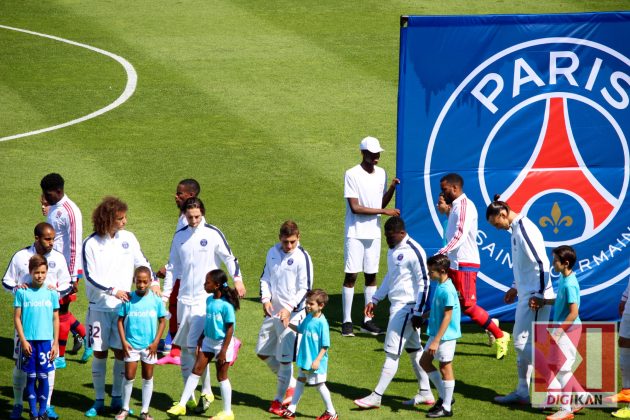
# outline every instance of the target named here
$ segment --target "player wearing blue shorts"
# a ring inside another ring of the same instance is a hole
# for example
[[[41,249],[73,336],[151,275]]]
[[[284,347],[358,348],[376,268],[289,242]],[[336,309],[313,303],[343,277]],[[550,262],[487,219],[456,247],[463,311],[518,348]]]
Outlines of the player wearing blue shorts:
[[[29,271],[32,278],[30,287],[17,290],[15,295],[14,306],[14,321],[20,344],[19,354],[17,362],[19,368],[27,374],[27,388],[31,419],[41,419],[48,418],[46,415],[49,390],[48,373],[55,370],[53,362],[58,353],[59,317],[59,299],[56,291],[43,286],[46,279],[48,268],[48,263],[45,257],[35,254],[29,261]],[[36,408],[39,401],[39,410]]]
[[[165,320],[166,310],[160,298],[150,290],[152,275],[150,268],[140,266],[135,269],[134,280],[136,291],[131,294],[129,300],[121,304],[118,314],[118,329],[125,358],[125,380],[123,384],[123,407],[114,419],[123,420],[128,417],[130,410],[130,399],[133,388],[133,383],[136,373],[138,359],[142,364],[142,406],[140,420],[153,420],[148,413],[153,390],[153,366],[157,360],[157,347],[166,325]]]

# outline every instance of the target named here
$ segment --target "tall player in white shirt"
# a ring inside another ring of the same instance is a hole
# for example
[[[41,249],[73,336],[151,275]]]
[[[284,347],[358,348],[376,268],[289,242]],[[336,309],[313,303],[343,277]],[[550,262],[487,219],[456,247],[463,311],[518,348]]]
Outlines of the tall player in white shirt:
[[[507,395],[495,397],[495,401],[502,404],[530,404],[529,387],[533,369],[532,352],[533,322],[545,322],[549,320],[551,306],[547,305],[535,310],[529,308],[529,298],[534,297],[542,299],[554,299],[555,295],[549,274],[550,263],[546,253],[545,243],[542,234],[535,224],[526,217],[511,210],[507,203],[499,200],[499,195],[495,195],[493,202],[487,207],[486,218],[491,225],[500,230],[511,230],[511,246],[514,280],[511,287],[505,294],[504,301],[510,305],[518,296],[513,333],[514,345],[517,355],[518,385],[516,390]]]
[[[81,251],[82,235],[82,214],[78,207],[64,192],[65,181],[62,176],[56,173],[50,173],[42,178],[40,182],[43,198],[49,206],[47,213],[47,222],[52,225],[56,233],[54,248],[63,254],[67,262],[69,272],[76,286],[78,279],[78,273],[82,268],[82,255]],[[85,328],[69,310],[70,303],[76,300],[76,290],[60,301],[59,320],[60,325],[59,338],[59,354],[55,361],[55,368],[65,368],[65,351],[69,332],[72,331],[74,337],[73,354],[80,349],[86,334]]]
[[[48,272],[45,285],[58,291],[60,298],[67,296],[72,290],[71,280],[65,259],[62,254],[53,249],[55,231],[50,224],[43,222],[35,225],[34,232],[35,242],[30,246],[22,249],[14,254],[3,277],[2,284],[4,289],[14,294],[17,289],[29,287],[31,279],[28,268],[30,258],[36,254],[44,256],[48,262]],[[23,404],[23,394],[26,383],[26,373],[14,365],[13,376],[14,407],[9,419],[21,419]],[[49,373],[49,407],[54,386],[55,374],[54,370]],[[18,347],[14,345],[14,359],[18,357]],[[57,418],[56,414],[52,408],[46,414],[52,414],[52,418]]]
[[[86,279],[86,289],[89,302],[87,320],[89,331],[89,338],[94,354],[92,365],[92,375],[95,393],[95,401],[92,407],[84,414],[88,417],[94,417],[101,413],[104,407],[106,365],[109,347],[113,350],[115,357],[113,372],[112,399],[111,407],[115,413],[122,408],[122,385],[124,370],[124,354],[117,329],[118,311],[122,302],[128,301],[135,268],[142,266],[151,268],[134,234],[124,229],[127,222],[127,205],[116,197],[105,197],[92,214],[94,232],[83,243],[83,260]],[[159,294],[159,282],[153,281],[152,290]]]
[[[397,371],[400,357],[403,349],[407,352],[418,381],[419,392],[409,403],[414,405],[419,404],[433,405],[435,401],[431,393],[428,375],[420,366],[419,361],[423,352],[420,335],[420,328],[429,290],[429,279],[426,264],[426,254],[423,248],[406,233],[404,221],[399,217],[392,217],[386,221],[384,228],[386,240],[389,248],[387,255],[387,275],[365,309],[367,315],[371,317],[378,303],[387,297],[390,302],[390,313],[385,340],[385,360],[379,381],[373,392],[366,397],[353,401],[359,408],[378,408],[381,404],[381,398]]]
[[[297,347],[297,334],[289,327],[289,323],[297,326],[305,316],[305,295],[312,288],[313,276],[313,265],[309,254],[300,245],[300,232],[296,223],[289,220],[280,225],[279,242],[269,249],[260,281],[261,300],[265,317],[259,332],[256,348],[256,353],[277,376],[277,386],[276,393],[268,411],[281,417],[283,410],[282,403],[292,395],[296,382],[293,376],[293,364]]]
[[[364,293],[366,306],[371,300],[372,296],[376,290],[376,275],[379,266],[381,230],[380,225],[380,215],[399,216],[401,212],[397,209],[385,209],[395,192],[395,187],[400,181],[395,177],[388,189],[386,172],[381,168],[377,167],[382,149],[378,140],[373,137],[365,137],[360,144],[360,148],[362,155],[362,163],[346,171],[344,181],[344,197],[346,201],[344,257],[345,261],[345,276],[343,285],[342,300],[343,315],[342,336],[354,336],[351,314],[354,292],[354,288],[359,272],[364,272],[365,286]],[[361,331],[375,335],[382,332],[369,317],[365,316]]]
[[[181,346],[181,373],[185,384],[194,366],[197,343],[203,331],[206,313],[206,300],[209,294],[204,290],[205,276],[209,271],[220,268],[222,262],[235,283],[235,288],[240,289],[245,293],[239,264],[222,232],[214,226],[202,223],[205,212],[204,204],[198,197],[186,199],[182,207],[188,225],[176,232],[173,238],[164,284],[163,299],[169,298],[173,288],[173,279],[180,279],[177,305],[178,331],[173,343]],[[208,374],[208,380],[204,382],[200,403],[211,402],[214,398],[210,386]]]
[[[505,356],[510,338],[509,333],[502,331],[492,320],[487,311],[477,304],[476,278],[480,267],[480,258],[477,244],[478,214],[474,204],[463,191],[464,181],[460,174],[451,173],[442,177],[440,181],[440,187],[446,203],[451,206],[446,229],[444,237],[447,243],[437,253],[447,255],[450,261],[449,275],[458,293],[462,312],[470,317],[474,322],[493,335],[496,339],[496,356],[499,360]]]

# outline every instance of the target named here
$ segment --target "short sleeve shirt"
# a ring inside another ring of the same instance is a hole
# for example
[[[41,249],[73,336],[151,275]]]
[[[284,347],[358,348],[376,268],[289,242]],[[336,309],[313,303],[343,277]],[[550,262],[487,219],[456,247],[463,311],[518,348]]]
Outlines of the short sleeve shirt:
[[[563,322],[567,317],[569,313],[569,304],[576,303],[579,309],[580,303],[580,291],[579,284],[575,275],[575,273],[571,273],[568,277],[560,276],[556,298],[554,305],[554,314],[553,321],[559,323]],[[575,325],[581,323],[579,316],[574,321]]]
[[[298,332],[302,334],[302,338],[298,352],[296,363],[302,370],[311,370],[312,363],[317,357],[321,349],[330,347],[330,342],[329,325],[325,316],[322,313],[319,318],[314,318],[310,312],[298,326]],[[320,362],[319,367],[314,373],[319,374],[323,374],[327,373],[328,355],[326,352]]]
[[[165,312],[164,305],[159,297],[151,291],[147,291],[145,295],[141,296],[133,292],[129,301],[121,304],[119,311],[119,316],[125,317],[124,324],[126,339],[134,349],[145,349],[155,340],[157,332],[157,327],[158,319],[165,316]]]
[[[444,317],[445,307],[452,307],[452,316],[446,331],[442,337],[441,341],[453,340],[461,337],[461,329],[460,325],[461,319],[461,308],[456,290],[450,278],[443,283],[438,283],[436,287],[431,306],[428,329],[428,335],[433,338],[438,332]]]
[[[22,308],[21,318],[24,334],[26,340],[53,340],[53,311],[59,309],[58,295],[56,291],[48,289],[45,285],[37,289],[31,287],[24,289],[17,289],[14,300],[14,308]]]
[[[204,328],[204,336],[214,340],[223,340],[226,335],[227,324],[233,324],[235,331],[235,311],[233,306],[223,298],[215,299],[213,295],[210,295],[206,300],[206,316]]]
[[[354,198],[358,199],[359,204],[365,207],[378,209],[382,208],[382,200],[386,190],[387,177],[385,171],[376,165],[373,173],[366,172],[360,165],[358,165],[346,171],[344,181],[344,197],[346,200],[345,233],[347,238],[366,239],[376,239],[381,237],[380,220],[380,215],[373,215],[353,214],[347,201],[348,198]]]

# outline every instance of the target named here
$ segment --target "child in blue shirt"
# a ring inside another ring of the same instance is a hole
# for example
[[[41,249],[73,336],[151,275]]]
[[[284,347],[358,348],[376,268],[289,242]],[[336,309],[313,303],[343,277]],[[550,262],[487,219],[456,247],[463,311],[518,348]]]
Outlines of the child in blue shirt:
[[[166,412],[171,415],[178,416],[186,414],[186,402],[191,398],[208,363],[214,358],[217,366],[217,378],[219,382],[224,409],[210,419],[213,420],[234,420],[234,415],[231,408],[232,387],[228,377],[228,368],[236,358],[235,339],[234,335],[235,327],[235,311],[240,308],[239,295],[235,289],[228,286],[228,279],[224,270],[216,269],[207,273],[204,286],[205,291],[210,294],[206,300],[206,316],[203,334],[198,339],[198,351],[193,369],[186,382],[180,401]]]
[[[290,404],[283,412],[281,417],[294,420],[296,408],[306,384],[315,386],[319,392],[325,404],[326,410],[317,420],[337,420],[338,416],[333,406],[330,392],[326,386],[328,359],[328,349],[330,345],[329,325],[322,311],[329,299],[327,293],[321,289],[312,289],[305,295],[307,315],[299,325],[288,324],[289,320],[285,319],[288,327],[302,335],[297,355],[296,364],[300,369],[295,390]]]
[[[125,380],[123,384],[123,406],[121,410],[116,416],[115,420],[123,420],[128,417],[130,410],[129,404],[139,359],[142,365],[142,406],[140,420],[153,420],[148,412],[153,390],[153,366],[157,360],[157,347],[165,327],[165,308],[160,298],[151,291],[152,272],[148,267],[140,266],[135,269],[134,280],[136,291],[130,294],[129,300],[122,303],[119,310],[118,329],[125,357]]]
[[[457,292],[448,274],[450,263],[449,259],[443,254],[437,254],[426,260],[430,279],[438,282],[433,298],[429,315],[428,333],[429,337],[420,361],[421,366],[427,373],[439,393],[439,397],[435,404],[427,411],[427,418],[449,417],[453,415],[452,408],[455,380],[452,365],[457,339],[461,337],[460,321],[461,317],[461,310]],[[432,363],[435,358],[439,361],[440,372],[438,372]]]
[[[35,253],[29,260],[29,272],[31,276],[31,285],[27,288],[21,288],[16,291],[14,302],[14,317],[15,329],[18,335],[20,348],[17,361],[18,367],[27,374],[27,391],[31,419],[47,418],[46,414],[49,390],[48,373],[55,369],[53,362],[58,353],[59,315],[59,297],[57,292],[44,286],[48,269],[48,263],[45,257]],[[36,409],[39,400],[39,410]]]

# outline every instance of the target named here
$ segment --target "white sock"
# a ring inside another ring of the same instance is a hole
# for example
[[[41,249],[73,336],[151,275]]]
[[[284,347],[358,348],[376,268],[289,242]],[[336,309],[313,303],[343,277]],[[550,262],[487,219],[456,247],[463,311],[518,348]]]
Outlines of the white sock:
[[[620,347],[619,350],[619,363],[621,372],[622,382],[622,388],[626,389],[630,388],[630,348]]]
[[[23,405],[23,395],[27,377],[26,373],[20,369],[17,368],[17,366],[14,366],[13,371],[13,383],[14,401],[14,405]]]
[[[295,388],[297,383],[296,378],[293,376],[291,376],[289,383],[288,389],[289,388]]]
[[[277,378],[277,392],[274,400],[282,402],[292,376],[293,371],[293,367],[292,363],[281,363],[278,371]]]
[[[202,394],[205,394],[212,395],[211,383],[210,370],[210,364],[209,362],[202,376]]]
[[[224,411],[227,413],[231,412],[231,406],[232,390],[230,381],[228,379],[219,382],[223,403]]]
[[[201,377],[191,372],[187,379],[179,404],[185,406],[189,399],[191,399],[198,384]]]
[[[439,371],[435,370],[433,371],[428,373],[428,376],[430,380],[434,385],[438,392],[438,396],[444,400],[445,392],[444,388],[444,384],[440,374]]]
[[[321,383],[316,385],[316,389],[319,391],[323,401],[326,407],[326,411],[332,415],[335,415],[336,413],[332,403],[331,395],[325,383]]]
[[[130,401],[131,396],[133,388],[134,379],[129,380],[125,378],[123,382],[123,393],[122,397],[123,403],[122,409],[129,411]]]
[[[95,393],[95,400],[104,400],[105,394],[105,377],[107,360],[106,358],[100,359],[95,356],[94,355],[92,363],[92,369],[93,385]]]
[[[290,405],[288,406],[288,410],[294,413],[296,412],[296,408],[302,395],[304,391],[305,386],[305,382],[297,381],[292,399]]]
[[[517,351],[518,355],[517,356],[518,385],[516,391],[519,396],[526,398],[529,396],[529,388],[533,366],[529,362],[529,358],[524,355],[524,351]]]
[[[420,350],[416,352],[408,353],[410,358],[412,367],[418,381],[418,387],[420,395],[426,396],[430,395],[432,396],[430,389],[430,383],[429,378],[426,372],[422,368],[419,363],[421,357],[424,351]]]
[[[273,373],[277,375],[279,370],[280,364],[277,359],[273,356],[271,356],[264,359],[264,361],[269,367]]]
[[[444,393],[443,402],[443,408],[448,411],[451,411],[451,407],[453,394],[455,385],[455,380],[443,380]]]
[[[372,297],[375,293],[378,287],[374,286],[365,286],[364,290],[365,304],[366,307],[368,303],[372,302]],[[372,319],[366,316],[364,316],[364,322],[366,322]]]
[[[354,294],[354,287],[347,287],[343,286],[342,289],[342,304],[343,318],[343,322],[352,322],[351,313]]]
[[[51,370],[53,371],[48,372],[48,376],[49,392],[47,404],[49,406],[51,406],[51,401],[54,388],[55,378],[55,370]]]
[[[390,353],[386,353],[386,357],[383,365],[379,381],[375,388],[376,393],[382,396],[391,382],[395,374],[396,374],[399,362],[399,357]]]
[[[147,380],[143,379],[142,382],[142,406],[141,413],[148,413],[151,400],[153,391],[153,378]]]
[[[112,398],[117,397],[122,397],[122,386],[124,378],[125,364],[124,360],[114,359],[113,373],[112,392]]]

